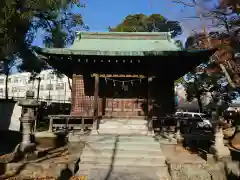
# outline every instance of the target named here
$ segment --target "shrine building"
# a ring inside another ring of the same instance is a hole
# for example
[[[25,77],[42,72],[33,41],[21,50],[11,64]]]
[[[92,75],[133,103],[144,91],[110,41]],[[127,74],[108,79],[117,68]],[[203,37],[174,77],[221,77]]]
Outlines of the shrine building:
[[[98,120],[96,125],[92,128],[98,129],[102,119],[143,119],[148,120],[153,116],[161,117],[171,114],[175,111],[174,94],[174,81],[187,73],[203,62],[209,61],[209,57],[216,51],[214,49],[198,50],[190,51],[181,49],[171,37],[170,33],[166,32],[78,32],[71,47],[67,48],[37,48],[36,52],[40,57],[44,59],[54,68],[72,78],[72,115],[87,116],[92,117],[94,121]]]

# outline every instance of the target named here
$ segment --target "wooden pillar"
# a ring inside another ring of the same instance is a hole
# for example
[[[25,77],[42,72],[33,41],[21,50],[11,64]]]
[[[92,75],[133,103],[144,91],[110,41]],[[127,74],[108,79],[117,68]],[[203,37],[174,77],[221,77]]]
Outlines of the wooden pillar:
[[[92,130],[95,131],[99,130],[98,129],[98,105],[99,99],[98,101],[99,95],[99,74],[94,74],[95,82],[94,91],[94,95],[93,110],[93,126]]]
[[[152,103],[151,88],[152,90],[151,86],[153,79],[153,78],[148,76],[147,79],[147,109],[148,113],[147,111],[148,127],[148,135],[152,136],[153,135],[154,135],[153,123],[154,117],[152,115],[152,107],[153,109]]]
[[[154,115],[158,116],[159,117],[163,117],[167,115],[168,114],[172,114],[174,111],[174,83],[172,79],[167,77],[165,78],[161,76],[157,76],[153,81],[153,87],[152,91],[153,99],[155,100]]]

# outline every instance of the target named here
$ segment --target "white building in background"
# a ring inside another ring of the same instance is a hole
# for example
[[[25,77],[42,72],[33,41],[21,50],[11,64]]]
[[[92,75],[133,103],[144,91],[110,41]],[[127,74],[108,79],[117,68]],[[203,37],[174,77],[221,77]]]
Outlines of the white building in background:
[[[178,86],[175,86],[175,94],[177,95],[179,103],[180,102],[186,102],[187,100],[186,91],[184,87],[185,86],[180,85],[176,85]]]
[[[39,80],[35,79],[34,81],[29,81],[30,79],[30,73],[25,73],[27,72],[14,74],[9,76],[8,81],[8,93],[9,99],[11,98],[16,99],[20,98],[24,98],[27,90],[31,89],[35,91],[35,97],[37,97],[38,91],[38,85],[39,87],[39,100],[44,101],[51,102],[55,102],[70,103],[71,101],[71,91],[69,87],[69,84],[67,76],[63,75],[62,77],[56,77],[58,76],[54,74],[53,75],[52,70],[43,70],[37,77],[41,77],[40,86],[39,84]],[[5,97],[5,86],[6,76],[4,75],[0,75],[0,99],[4,99]],[[71,78],[70,80],[70,85],[71,83]]]

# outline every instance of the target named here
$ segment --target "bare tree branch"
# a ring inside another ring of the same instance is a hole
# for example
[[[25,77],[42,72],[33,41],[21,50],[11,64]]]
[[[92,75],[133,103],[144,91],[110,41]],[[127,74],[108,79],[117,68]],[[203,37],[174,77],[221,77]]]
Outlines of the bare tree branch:
[[[171,2],[178,4],[183,4],[185,6],[191,7],[195,7],[196,5],[196,4],[195,0],[190,0],[193,2],[189,3],[191,2],[186,2],[183,0],[174,0]]]

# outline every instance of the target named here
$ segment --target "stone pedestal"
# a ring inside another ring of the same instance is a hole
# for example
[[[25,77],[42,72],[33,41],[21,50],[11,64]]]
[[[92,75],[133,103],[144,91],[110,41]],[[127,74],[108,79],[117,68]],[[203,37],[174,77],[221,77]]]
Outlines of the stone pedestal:
[[[177,121],[177,125],[176,129],[177,127],[175,137],[178,143],[179,141],[180,143],[183,142],[184,139],[182,135],[180,130],[181,126],[180,125],[180,121]]]
[[[230,156],[230,151],[228,147],[224,145],[224,139],[223,141],[224,134],[223,136],[222,128],[219,128],[215,133],[215,141],[214,145],[210,148],[210,151],[213,155],[214,153],[215,158],[219,160],[223,158],[229,158]]]
[[[148,125],[148,134],[146,135],[150,136],[154,136],[155,135],[153,127],[153,121],[158,119],[156,118],[158,117],[153,117],[153,118],[149,120]]]

